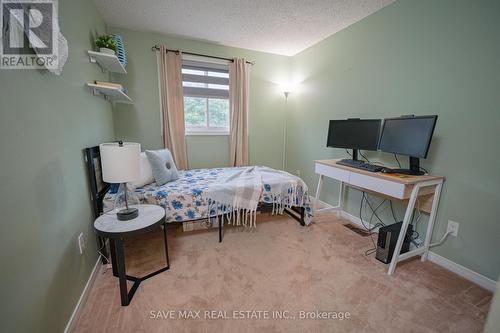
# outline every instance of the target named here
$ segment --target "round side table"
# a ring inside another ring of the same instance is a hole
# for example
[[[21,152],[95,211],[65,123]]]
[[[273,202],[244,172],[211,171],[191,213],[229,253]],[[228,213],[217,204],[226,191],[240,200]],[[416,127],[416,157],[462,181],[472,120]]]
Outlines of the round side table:
[[[122,306],[128,306],[141,282],[160,273],[169,269],[169,260],[165,216],[165,209],[160,206],[143,204],[145,205],[132,205],[129,207],[134,207],[139,209],[139,216],[131,220],[125,221],[118,220],[116,214],[112,212],[105,213],[97,218],[94,223],[94,227],[97,234],[102,237],[110,239],[110,247],[113,275],[119,278],[121,301]],[[159,227],[163,225],[163,230],[166,262],[166,266],[158,270],[140,278],[126,275],[125,260],[123,246],[123,241],[126,237],[143,233]],[[127,280],[135,282],[129,291],[127,291]]]

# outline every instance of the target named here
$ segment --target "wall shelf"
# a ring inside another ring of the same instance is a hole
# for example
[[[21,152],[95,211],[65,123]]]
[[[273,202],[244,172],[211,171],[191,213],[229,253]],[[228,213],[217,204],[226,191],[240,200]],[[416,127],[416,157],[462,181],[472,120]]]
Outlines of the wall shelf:
[[[119,61],[117,56],[100,52],[92,51],[88,50],[87,52],[89,56],[91,63],[96,63],[100,66],[103,71],[106,70],[110,72],[123,74],[127,74],[125,67]]]
[[[117,88],[104,86],[91,83],[85,84],[93,90],[94,95],[99,96],[104,96],[108,100],[112,102],[130,104],[134,101],[126,94],[122,90]]]

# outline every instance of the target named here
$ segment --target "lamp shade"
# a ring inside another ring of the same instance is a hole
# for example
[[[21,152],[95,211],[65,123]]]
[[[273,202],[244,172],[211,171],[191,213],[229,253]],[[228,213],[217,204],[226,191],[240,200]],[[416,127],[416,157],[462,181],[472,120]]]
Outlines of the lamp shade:
[[[121,143],[104,143],[99,145],[102,170],[102,176],[104,182],[111,183],[123,183],[135,181],[140,178],[140,153],[141,151],[140,144],[128,142]]]

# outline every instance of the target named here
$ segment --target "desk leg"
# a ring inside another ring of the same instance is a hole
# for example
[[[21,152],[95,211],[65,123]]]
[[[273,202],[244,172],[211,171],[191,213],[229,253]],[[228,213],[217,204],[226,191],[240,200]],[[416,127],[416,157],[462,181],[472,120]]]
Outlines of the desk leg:
[[[339,198],[338,205],[338,209],[337,214],[340,216],[342,214],[343,206],[344,186],[344,184],[342,180],[340,183]]]
[[[433,227],[436,217],[438,205],[439,205],[440,195],[442,187],[442,183],[439,183],[436,187],[434,194],[433,202],[429,219],[427,227],[426,235],[424,243],[424,252],[421,257],[421,261],[426,261],[428,256],[430,242],[431,240]]]
[[[409,225],[411,221],[413,211],[415,207],[416,199],[417,199],[420,186],[415,185],[412,191],[406,210],[402,226],[399,235],[393,254],[391,262],[388,271],[388,275],[392,275],[394,273],[400,254],[403,243],[406,236],[407,230]]]
[[[319,178],[317,187],[315,200],[314,209],[316,212],[318,209],[319,203],[319,199],[321,192],[323,180],[324,175],[319,175]]]

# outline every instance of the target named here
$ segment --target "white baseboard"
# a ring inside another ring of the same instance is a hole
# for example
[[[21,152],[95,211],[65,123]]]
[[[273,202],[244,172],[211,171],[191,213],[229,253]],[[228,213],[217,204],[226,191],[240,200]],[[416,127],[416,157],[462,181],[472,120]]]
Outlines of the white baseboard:
[[[317,201],[323,205],[327,207],[325,208],[322,209],[336,209],[333,206],[328,203],[325,202],[321,200],[316,200],[316,198],[315,197],[310,195],[309,198],[313,206],[314,206],[315,202]]]
[[[358,217],[347,212],[342,209],[332,206],[332,205],[321,200],[318,200],[321,204],[328,207],[324,209],[336,209],[339,214],[340,212],[340,216],[361,227],[364,228],[364,226],[368,226],[368,228],[371,228],[375,225],[373,225],[367,221],[363,220],[363,221]],[[316,201],[316,197],[310,196],[311,201]],[[379,227],[377,227],[373,229],[374,232],[378,232]]]
[[[374,227],[374,225],[367,221],[363,220],[363,221],[358,217],[351,214],[343,210],[339,210],[341,216],[346,219],[350,221],[350,222],[359,226],[364,229],[365,229],[365,225],[366,226],[370,229]],[[371,231],[375,232],[378,232],[379,227],[377,226]]]
[[[313,196],[309,196],[312,205],[314,208],[316,201],[317,201],[322,205],[326,207],[322,208],[321,208],[317,210],[318,212],[330,210],[336,210],[340,212],[340,210],[338,206],[335,206],[335,207],[328,203],[319,199],[319,200],[315,200],[317,199]]]
[[[490,279],[468,268],[454,262],[446,258],[439,255],[432,251],[429,251],[428,260],[480,286],[490,291],[494,292],[496,289],[496,281]],[[363,225],[360,218],[353,215],[343,210],[339,210],[342,217],[359,226],[363,227]],[[363,221],[366,226],[372,227],[369,222]],[[331,207],[331,205],[324,203],[326,205]],[[374,231],[378,231],[375,228]]]
[[[496,288],[496,282],[470,269],[456,263],[429,250],[428,260],[432,262],[455,273],[460,276],[470,281],[475,283],[484,288],[490,291],[494,292]]]
[[[101,258],[99,257],[83,290],[78,301],[68,322],[64,330],[64,333],[68,333],[73,331],[82,309],[86,302],[93,284],[101,267]]]

